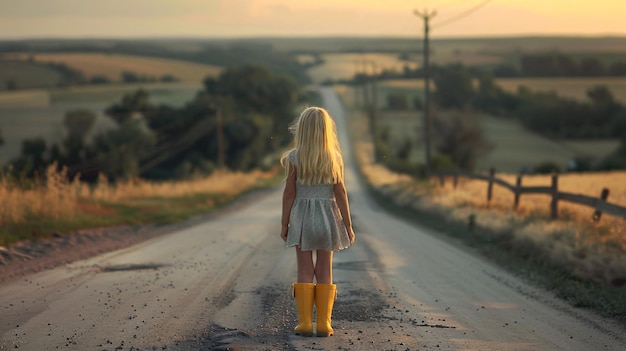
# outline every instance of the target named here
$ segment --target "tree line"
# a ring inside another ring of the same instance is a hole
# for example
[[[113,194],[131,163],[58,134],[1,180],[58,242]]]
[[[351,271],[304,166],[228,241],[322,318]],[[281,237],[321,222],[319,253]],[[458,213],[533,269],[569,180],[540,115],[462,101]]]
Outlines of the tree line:
[[[230,169],[246,171],[275,165],[276,153],[290,142],[291,138],[287,127],[294,117],[295,105],[301,99],[299,86],[290,77],[275,73],[262,66],[247,65],[227,68],[216,78],[205,78],[203,89],[182,108],[153,104],[147,92],[141,89],[125,96],[118,102],[108,107],[105,112],[116,124],[115,128],[88,138],[96,118],[94,112],[85,110],[68,111],[64,120],[66,136],[60,144],[48,145],[41,137],[23,141],[21,156],[11,162],[11,172],[26,178],[35,177],[49,165],[55,163],[81,174],[83,180],[95,180],[101,172],[110,179],[127,179],[141,176],[150,179],[181,179],[211,173],[219,166],[220,150],[224,153],[224,166]],[[207,129],[198,131],[199,138],[183,148],[174,147],[199,123],[204,121]],[[166,157],[160,157],[160,161],[148,168],[142,167],[156,150],[162,150]]]

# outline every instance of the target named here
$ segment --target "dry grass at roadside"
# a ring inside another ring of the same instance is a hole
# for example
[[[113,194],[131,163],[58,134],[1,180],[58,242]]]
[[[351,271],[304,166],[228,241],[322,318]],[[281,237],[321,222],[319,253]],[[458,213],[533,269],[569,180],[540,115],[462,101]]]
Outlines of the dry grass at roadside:
[[[372,145],[364,116],[354,112],[351,126],[355,153],[366,181],[375,189],[402,207],[413,209],[423,213],[438,213],[441,217],[467,224],[471,217],[477,228],[487,228],[481,235],[492,237],[487,239],[508,241],[516,252],[556,265],[583,281],[589,280],[621,286],[626,285],[626,220],[604,215],[599,224],[590,223],[593,209],[579,205],[559,202],[559,220],[550,220],[549,210],[550,198],[544,195],[522,195],[518,210],[513,210],[513,194],[505,189],[495,185],[492,203],[488,205],[486,199],[486,182],[461,180],[457,189],[453,189],[451,180],[441,187],[436,180],[426,184],[406,175],[397,174],[374,162]],[[562,175],[558,187],[562,191],[598,197],[603,187],[611,188],[610,202],[626,205],[626,172]],[[549,176],[529,176],[524,178],[523,185],[547,186],[550,182]],[[502,174],[501,178],[510,183],[515,183],[515,176]]]
[[[550,220],[550,197],[546,195],[522,195],[518,209],[513,209],[513,193],[496,185],[491,203],[486,202],[487,183],[475,180],[462,180],[457,189],[453,189],[452,182],[448,182],[443,186],[432,187],[427,200],[420,206],[433,206],[438,208],[459,221],[467,221],[472,216],[477,226],[491,229],[499,235],[511,235],[514,241],[520,246],[529,246],[540,256],[563,267],[579,278],[611,283],[617,286],[626,285],[626,221],[617,217],[604,215],[599,223],[591,223],[591,217],[594,210],[588,207],[561,201],[559,205],[559,220]],[[610,202],[626,206],[626,172],[612,172],[608,173],[562,175],[558,178],[560,191],[598,197],[603,186],[611,189]],[[525,186],[547,186],[550,182],[549,176],[527,176],[523,180]],[[500,175],[498,177],[510,183],[515,183],[515,175]]]
[[[206,177],[190,180],[155,182],[138,179],[113,184],[108,182],[105,177],[101,177],[96,185],[92,186],[76,181],[68,181],[64,171],[56,172],[56,166],[52,166],[47,169],[45,181],[20,187],[15,180],[5,177],[0,180],[0,244],[7,245],[16,241],[48,236],[54,231],[68,231],[92,227],[126,224],[154,223],[181,220],[200,212],[207,211],[251,189],[269,184],[276,177],[278,170],[266,172],[254,171],[249,173],[220,171]]]

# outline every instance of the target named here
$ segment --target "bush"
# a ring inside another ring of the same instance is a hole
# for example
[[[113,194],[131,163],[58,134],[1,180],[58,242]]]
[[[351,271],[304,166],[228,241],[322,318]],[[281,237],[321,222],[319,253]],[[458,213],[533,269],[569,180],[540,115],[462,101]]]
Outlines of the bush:
[[[89,83],[94,84],[110,84],[111,82],[111,80],[107,77],[103,75],[94,75],[89,81]]]
[[[459,167],[455,163],[450,156],[442,154],[437,154],[431,157],[432,170],[433,169],[443,170],[450,169],[454,169]]]
[[[408,161],[412,150],[412,141],[409,139],[405,139],[404,141],[396,151],[396,155],[397,159],[406,162]]]
[[[425,174],[423,165],[417,163],[413,163],[396,159],[385,159],[384,163],[388,169],[398,173],[410,175],[415,177],[422,178]]]
[[[405,93],[395,92],[387,95],[387,108],[390,110],[396,111],[407,110],[408,108],[407,96]]]
[[[554,172],[559,173],[561,172],[561,169],[559,165],[552,161],[545,161],[540,163],[533,167],[532,172],[538,174],[549,174]]]
[[[417,95],[415,95],[412,100],[413,108],[416,110],[423,110],[424,106],[424,105],[423,101],[421,97]]]

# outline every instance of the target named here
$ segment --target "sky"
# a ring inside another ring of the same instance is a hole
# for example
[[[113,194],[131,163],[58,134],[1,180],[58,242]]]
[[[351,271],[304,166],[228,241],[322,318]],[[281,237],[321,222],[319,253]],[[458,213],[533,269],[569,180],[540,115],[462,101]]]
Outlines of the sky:
[[[0,0],[0,38],[7,39],[36,38],[92,38],[183,37],[336,36],[414,36],[422,30],[423,22],[414,14],[414,10],[437,10],[432,22],[432,37],[482,37],[520,35],[626,35],[626,0],[380,0],[376,1],[360,0]],[[484,6],[467,16],[462,15],[485,1]]]

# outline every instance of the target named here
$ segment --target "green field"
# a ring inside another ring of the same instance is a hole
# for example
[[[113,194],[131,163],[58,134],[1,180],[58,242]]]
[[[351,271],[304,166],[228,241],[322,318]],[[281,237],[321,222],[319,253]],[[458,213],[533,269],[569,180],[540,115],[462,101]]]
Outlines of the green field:
[[[604,157],[616,150],[619,145],[619,140],[585,141],[571,141],[563,142],[550,140],[542,136],[527,130],[515,120],[497,118],[490,116],[481,116],[479,119],[488,142],[493,146],[492,150],[478,158],[476,171],[485,171],[494,166],[498,171],[509,173],[516,173],[525,168],[529,169],[543,162],[549,161],[557,164],[564,170],[568,162],[578,156],[588,156],[597,158]],[[382,112],[380,121],[381,127],[388,127],[390,131],[390,142],[392,150],[396,150],[407,139],[413,141],[413,148],[411,154],[411,161],[420,163],[424,163],[424,150],[422,144],[422,114],[414,110],[414,112]]]
[[[53,69],[45,66],[23,61],[10,60],[0,59],[0,91],[7,90],[7,85],[9,81],[13,81],[16,84],[18,89],[23,89],[47,87],[53,87],[62,82],[63,78],[61,74]]]

